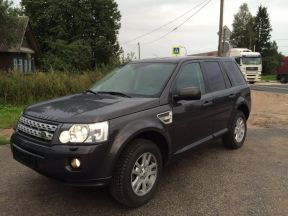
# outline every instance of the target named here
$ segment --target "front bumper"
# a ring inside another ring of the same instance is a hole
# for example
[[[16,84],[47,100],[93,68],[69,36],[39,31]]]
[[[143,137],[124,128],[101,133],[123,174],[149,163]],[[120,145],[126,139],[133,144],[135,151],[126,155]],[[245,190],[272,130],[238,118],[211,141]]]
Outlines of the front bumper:
[[[88,186],[103,186],[109,183],[111,178],[110,173],[110,168],[105,165],[110,163],[105,163],[107,159],[106,155],[108,154],[109,148],[108,143],[93,145],[85,145],[87,146],[79,145],[75,146],[67,145],[45,145],[37,143],[37,141],[16,133],[11,136],[11,148],[14,159],[23,164],[46,176],[59,180],[71,185]],[[70,164],[70,163],[73,158],[77,158],[81,161],[81,165],[79,169],[73,169]]]
[[[261,81],[261,74],[257,73],[254,73],[248,72],[244,74],[245,78],[247,82],[257,82]]]

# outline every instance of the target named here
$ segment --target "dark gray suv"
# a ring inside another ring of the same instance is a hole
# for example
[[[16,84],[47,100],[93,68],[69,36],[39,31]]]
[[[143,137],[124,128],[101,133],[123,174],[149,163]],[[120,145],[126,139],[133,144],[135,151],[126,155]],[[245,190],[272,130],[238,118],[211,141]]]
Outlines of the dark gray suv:
[[[130,207],[134,207],[142,205],[149,201],[153,195],[160,179],[162,168],[175,156],[205,142],[222,137],[225,146],[235,149],[240,148],[244,142],[247,128],[246,124],[250,111],[250,89],[235,61],[229,58],[186,57],[184,58],[170,58],[136,61],[115,69],[85,92],[39,103],[26,108],[20,118],[16,129],[11,139],[11,146],[14,158],[20,162],[42,174],[62,181],[72,185],[110,186],[112,194],[118,201]]]

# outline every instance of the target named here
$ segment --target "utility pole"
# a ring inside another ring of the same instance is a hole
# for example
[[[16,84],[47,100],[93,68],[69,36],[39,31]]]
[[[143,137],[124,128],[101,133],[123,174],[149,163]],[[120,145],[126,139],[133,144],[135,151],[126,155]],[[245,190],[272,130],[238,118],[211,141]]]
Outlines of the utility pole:
[[[223,34],[223,16],[224,4],[224,0],[220,0],[220,14],[219,27],[219,31],[218,35],[219,33],[218,48],[218,56],[221,56],[222,54],[223,46],[222,42]]]
[[[140,42],[138,42],[138,53],[139,61],[141,58],[141,53],[140,46]]]

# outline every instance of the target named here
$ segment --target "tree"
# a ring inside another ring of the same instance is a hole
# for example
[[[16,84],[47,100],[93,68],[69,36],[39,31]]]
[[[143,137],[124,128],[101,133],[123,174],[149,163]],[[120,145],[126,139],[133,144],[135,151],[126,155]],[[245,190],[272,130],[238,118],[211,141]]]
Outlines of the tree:
[[[272,28],[270,22],[269,16],[267,10],[267,8],[260,5],[257,13],[256,17],[253,17],[248,8],[248,4],[242,4],[240,7],[239,12],[234,15],[233,27],[233,31],[231,37],[231,42],[234,47],[239,47],[248,48],[253,50],[255,45],[255,51],[260,52],[263,58],[263,74],[269,74],[275,72],[275,70],[281,63],[283,56],[278,51],[277,43],[274,41],[272,42],[270,41]]]
[[[15,29],[17,23],[16,14],[11,6],[12,4],[13,3],[7,0],[0,0],[0,33],[1,31],[0,38],[0,42],[4,41],[10,45],[15,41],[15,39],[14,35]]]
[[[233,27],[233,31],[231,37],[231,42],[234,47],[252,48],[254,40],[254,33],[253,28],[254,24],[254,20],[251,13],[250,12],[247,4],[245,3],[240,6],[238,13],[237,12],[234,16],[234,20],[232,25]]]
[[[263,70],[262,68],[263,74],[274,74],[276,70],[281,64],[282,60],[284,56],[280,53],[278,51],[278,47],[276,42],[274,41],[266,44],[266,48],[262,50],[263,62]]]
[[[31,0],[22,0],[22,5],[26,14],[31,18],[32,25],[35,35],[39,42],[44,58],[49,57],[49,61],[43,59],[44,67],[47,68],[51,66],[55,68],[59,65],[53,65],[52,59],[55,57],[63,63],[70,63],[66,59],[67,55],[63,55],[63,49],[67,49],[68,53],[72,54],[74,59],[84,57],[89,60],[86,69],[91,69],[100,64],[109,64],[119,57],[120,50],[117,38],[118,32],[120,28],[120,14],[117,3],[113,0],[39,0],[35,1]],[[79,64],[74,61],[63,68],[77,67]],[[75,49],[75,42],[79,50]],[[84,48],[85,52],[81,52]],[[90,53],[86,52],[90,49]],[[47,66],[47,63],[52,64]]]
[[[92,57],[91,54],[91,48],[87,42],[80,40],[73,41],[72,43],[67,44],[65,41],[61,40],[57,40],[50,44],[51,51],[44,54],[43,62],[45,66],[45,70],[54,69],[52,70],[63,71],[71,71],[69,72],[87,70],[87,66],[91,65],[90,64],[90,61]]]
[[[256,14],[254,25],[254,29],[256,38],[255,42],[256,50],[261,53],[262,53],[263,50],[268,48],[271,47],[271,43],[270,41],[272,28],[270,22],[269,16],[266,7],[262,7],[262,5],[260,5],[258,9],[257,16]]]
[[[255,38],[255,43],[256,51],[261,53],[262,54],[263,62],[263,71],[262,69],[263,74],[271,74],[275,72],[276,68],[280,66],[281,62],[282,62],[283,56],[282,54],[278,52],[278,47],[276,42],[274,41],[271,42],[271,35],[272,27],[270,23],[270,20],[269,15],[267,11],[267,8],[260,5],[258,9],[257,15],[256,15],[254,24]]]

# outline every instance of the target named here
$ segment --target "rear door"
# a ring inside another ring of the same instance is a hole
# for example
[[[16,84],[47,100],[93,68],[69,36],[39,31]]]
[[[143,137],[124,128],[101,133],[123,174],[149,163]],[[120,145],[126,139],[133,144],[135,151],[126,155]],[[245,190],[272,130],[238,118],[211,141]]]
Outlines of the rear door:
[[[236,97],[236,95],[230,90],[231,84],[226,74],[222,70],[219,60],[206,60],[202,62],[205,77],[207,84],[208,89],[207,90],[209,94],[213,97],[213,115],[210,119],[213,126],[213,131],[216,135],[220,135],[226,132],[228,128],[229,121],[232,111],[233,106],[232,105]]]
[[[243,85],[246,85],[247,83],[239,67],[234,60],[223,60],[222,63],[225,73],[228,77],[232,86],[231,85],[230,91],[230,95],[236,95],[233,97],[230,96],[230,102],[232,109],[236,106],[236,102],[237,100],[241,95],[241,89],[243,89]]]

